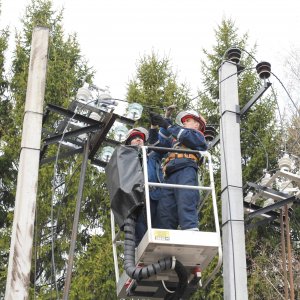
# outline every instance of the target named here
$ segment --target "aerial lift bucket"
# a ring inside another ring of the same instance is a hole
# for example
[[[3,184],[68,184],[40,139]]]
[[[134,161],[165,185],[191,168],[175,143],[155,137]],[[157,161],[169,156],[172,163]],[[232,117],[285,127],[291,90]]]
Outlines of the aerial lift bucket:
[[[143,146],[142,149],[143,177],[144,177],[147,224],[148,229],[141,241],[135,250],[135,261],[137,266],[144,266],[155,263],[163,258],[171,256],[175,260],[180,261],[190,275],[188,288],[181,299],[189,299],[190,295],[200,287],[205,288],[219,270],[222,263],[222,253],[220,231],[214,183],[211,155],[207,152],[192,151],[185,150],[181,152],[197,153],[202,156],[208,169],[210,182],[209,186],[186,186],[171,184],[148,182],[147,157],[147,149],[162,149],[159,148]],[[215,226],[215,231],[211,232],[161,229],[152,228],[151,224],[149,186],[193,189],[197,189],[206,193],[206,197],[211,194]],[[124,271],[120,277],[119,260],[122,255],[122,246],[125,242],[121,239],[122,233],[120,229],[117,233],[117,229],[113,211],[111,211],[111,220],[114,263],[117,289],[117,295],[118,299],[165,299],[166,295],[174,293],[178,282],[178,277],[173,268],[161,272],[143,280],[135,280],[130,278]],[[218,254],[218,261],[214,269],[203,284],[201,282],[201,273],[212,261]],[[174,151],[174,149],[170,149],[162,148],[166,151]]]

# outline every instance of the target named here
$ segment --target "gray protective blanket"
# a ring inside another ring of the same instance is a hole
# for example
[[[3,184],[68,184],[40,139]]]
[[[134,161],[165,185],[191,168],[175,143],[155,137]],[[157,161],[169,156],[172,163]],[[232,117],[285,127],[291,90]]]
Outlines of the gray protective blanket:
[[[122,145],[118,145],[105,169],[107,185],[110,197],[111,208],[114,214],[115,220],[122,230],[125,220],[128,216],[138,212],[144,204],[144,181],[143,172],[140,160],[141,160],[138,150],[134,147],[130,147]]]

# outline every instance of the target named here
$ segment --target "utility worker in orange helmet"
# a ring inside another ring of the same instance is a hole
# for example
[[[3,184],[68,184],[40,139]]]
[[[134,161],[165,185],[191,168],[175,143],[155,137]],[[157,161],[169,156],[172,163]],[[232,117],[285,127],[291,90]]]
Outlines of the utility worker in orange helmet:
[[[172,188],[162,188],[162,197],[157,208],[158,212],[158,223],[160,228],[169,229],[177,229],[179,225],[181,230],[198,230],[198,206],[200,202],[199,190]],[[159,135],[160,143],[168,148],[183,149],[188,149],[202,151],[207,150],[207,144],[204,135],[206,124],[205,119],[195,111],[190,110],[180,112],[176,118],[176,124],[172,125],[160,115],[152,113],[153,122],[166,130],[172,135],[172,139],[165,137],[165,135]],[[165,183],[171,184],[190,185],[198,186],[198,178],[197,174],[199,161],[199,157],[194,154],[176,153],[170,152],[166,159],[164,164],[165,176]]]

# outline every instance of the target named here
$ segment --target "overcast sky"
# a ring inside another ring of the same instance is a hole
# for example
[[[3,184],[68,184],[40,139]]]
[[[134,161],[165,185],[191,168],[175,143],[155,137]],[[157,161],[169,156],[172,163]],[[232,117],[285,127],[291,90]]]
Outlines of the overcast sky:
[[[64,17],[64,29],[66,33],[77,33],[83,54],[96,71],[95,84],[101,87],[109,86],[112,97],[124,99],[126,92],[126,85],[135,73],[138,59],[153,50],[161,57],[166,55],[170,58],[174,71],[178,73],[180,82],[187,82],[196,96],[197,88],[201,88],[200,60],[204,58],[202,48],[210,50],[215,41],[214,31],[221,22],[224,17],[233,19],[241,34],[248,32],[251,45],[256,42],[258,46],[256,57],[258,61],[269,61],[272,65],[272,70],[284,83],[283,62],[292,47],[300,47],[299,29],[300,25],[300,9],[298,0],[251,0],[247,1],[237,0],[211,0],[207,1],[195,0],[61,0],[53,0],[54,8],[65,8]],[[30,0],[0,0],[2,2],[0,28],[9,25],[12,31],[19,26],[18,21],[24,12],[26,4]]]

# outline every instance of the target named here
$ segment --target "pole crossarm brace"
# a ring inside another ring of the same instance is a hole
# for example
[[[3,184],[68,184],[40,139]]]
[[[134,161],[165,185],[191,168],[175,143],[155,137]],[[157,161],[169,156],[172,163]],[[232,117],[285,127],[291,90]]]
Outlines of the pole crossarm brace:
[[[58,159],[60,159],[68,157],[73,155],[78,154],[83,152],[83,147],[73,150],[67,151],[58,155]],[[45,158],[40,160],[40,166],[45,164],[56,160],[56,156],[52,156],[52,157]]]
[[[288,194],[283,193],[270,188],[265,187],[254,183],[248,182],[247,185],[256,189],[261,190],[266,193],[267,193],[269,197],[277,199],[279,198],[282,200],[280,200],[275,203],[262,208],[260,208],[252,212],[247,215],[246,219],[250,219],[255,217],[256,216],[269,213],[274,214],[274,210],[281,208],[281,207],[290,203],[295,203],[293,202],[300,204],[300,201],[295,196],[291,196]]]
[[[286,199],[291,197],[289,194],[278,191],[271,188],[259,185],[255,183],[249,182],[247,182],[247,185],[261,191],[268,196],[273,197],[273,199],[278,200]],[[293,197],[296,199],[294,195]]]
[[[210,149],[217,145],[220,141],[220,135],[218,134],[209,145],[209,149]]]
[[[93,158],[92,160],[91,158],[91,164],[94,165],[104,168],[106,167],[107,163],[108,162],[101,161],[103,160]]]
[[[270,217],[257,221],[254,223],[246,223],[246,222],[250,220],[245,220],[245,228],[247,230],[249,230],[258,226],[262,226],[267,224],[273,222],[273,224],[279,228],[280,226],[281,225],[277,222],[276,221],[277,217],[275,216],[270,216]]]
[[[85,123],[92,125],[99,124],[99,121],[95,120],[77,113],[75,113],[72,111],[58,106],[53,104],[48,104],[46,109],[47,109],[65,116],[71,119],[77,120],[77,121]]]
[[[44,116],[44,122],[48,117],[50,111],[57,113],[65,117],[63,124],[59,127],[58,134],[52,134],[46,130],[42,131],[49,137],[43,138],[43,147],[41,151],[40,161],[40,165],[42,165],[56,160],[56,157],[49,157],[45,158],[43,157],[49,145],[61,142],[66,142],[63,147],[69,147],[71,150],[63,152],[58,155],[58,159],[65,158],[69,156],[83,152],[84,141],[81,142],[77,137],[83,134],[92,133],[88,153],[88,157],[91,161],[91,163],[105,168],[106,163],[94,157],[99,148],[103,142],[114,147],[121,143],[106,137],[109,131],[116,121],[132,126],[134,125],[135,121],[126,117],[113,113],[113,111],[106,111],[100,110],[104,118],[99,121],[74,112],[73,110],[63,108],[53,104],[48,104]],[[63,133],[65,127],[69,125],[68,119],[77,121],[88,125],[80,128],[77,128],[82,125],[71,124],[70,128],[74,129]],[[94,108],[98,111],[100,109]]]
[[[102,127],[102,123],[101,125],[98,121],[98,124],[96,124],[85,127],[71,131],[67,132],[44,139],[44,145],[48,145],[53,144],[62,140],[62,138],[64,138],[63,140],[67,139],[68,139],[71,137],[76,137],[82,134],[98,130]],[[70,139],[69,141],[71,141]]]
[[[265,81],[264,85],[259,89],[247,103],[241,110],[240,113],[241,118],[256,102],[265,92],[272,84],[269,82],[267,82]]]
[[[245,208],[251,211],[245,218],[245,221],[253,218],[257,215],[264,215],[266,218],[271,219],[279,218],[280,216],[281,215],[277,212],[270,209],[269,209],[262,211],[261,212],[262,207],[255,204],[244,201],[244,208]],[[260,213],[254,214],[258,211],[260,211]]]
[[[259,89],[247,103],[240,111],[239,113],[240,117],[241,117],[246,114],[251,107],[251,106],[255,104],[255,103],[264,93],[272,84],[269,82],[265,82],[263,86]],[[217,145],[220,141],[220,135],[218,134],[212,141],[209,145],[209,149],[210,149]]]
[[[117,115],[112,113],[108,113],[105,117],[103,121],[104,125],[99,131],[95,133],[91,140],[89,152],[89,156],[88,157],[89,159],[93,158],[100,146],[103,142],[105,140],[106,136],[110,129],[113,125],[118,116]]]

